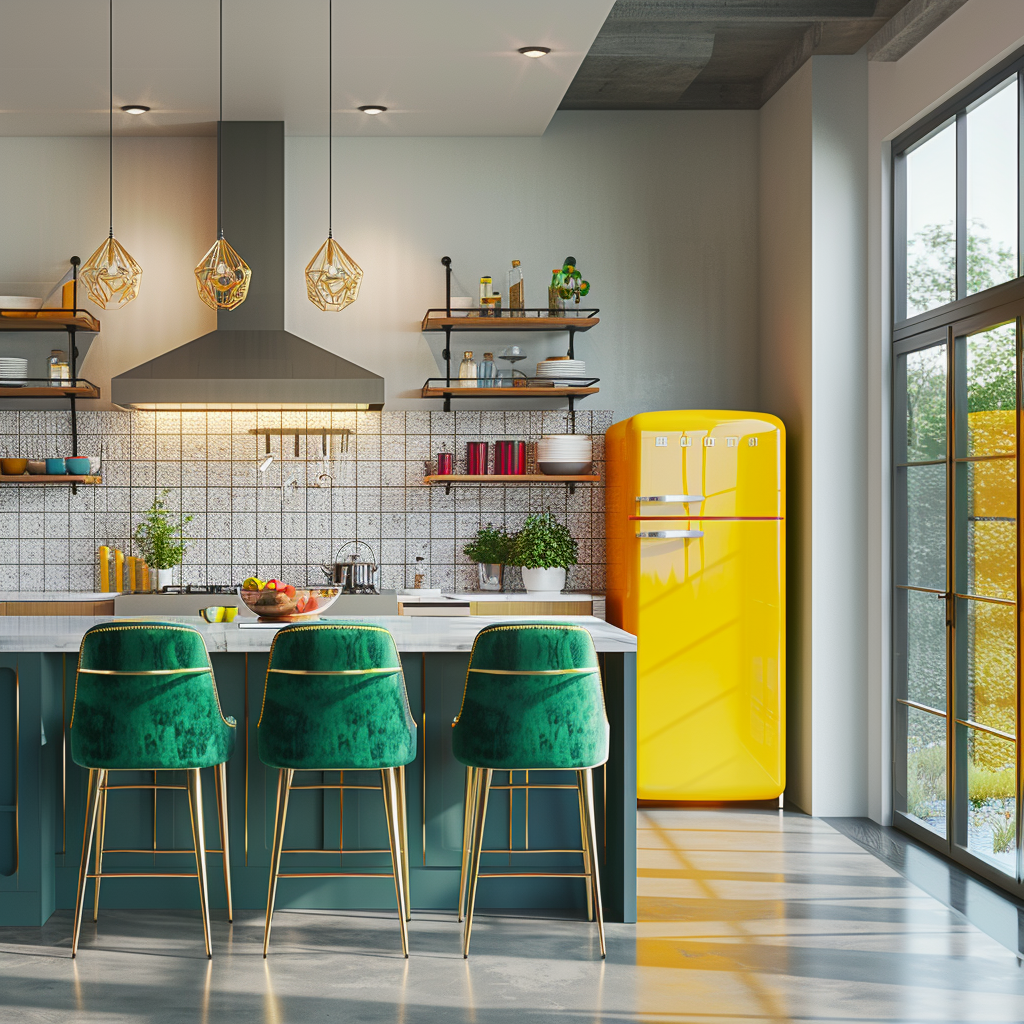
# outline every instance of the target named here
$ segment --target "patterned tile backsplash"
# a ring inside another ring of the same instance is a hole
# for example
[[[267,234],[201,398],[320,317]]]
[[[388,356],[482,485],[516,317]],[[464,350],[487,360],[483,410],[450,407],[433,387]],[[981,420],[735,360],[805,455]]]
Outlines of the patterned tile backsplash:
[[[7,570],[5,588],[26,591],[93,590],[98,588],[97,547],[104,544],[135,554],[130,538],[141,516],[164,487],[168,506],[194,518],[184,529],[190,539],[179,582],[187,584],[236,583],[251,573],[298,583],[321,583],[320,563],[332,561],[344,544],[358,539],[371,547],[380,567],[380,588],[411,586],[419,557],[426,568],[426,586],[465,590],[476,588],[476,568],[461,550],[480,525],[491,523],[516,530],[530,512],[552,510],[578,540],[580,564],[568,572],[567,589],[604,589],[604,433],[614,420],[611,411],[576,411],[576,433],[592,433],[598,485],[578,485],[573,495],[565,485],[457,484],[447,496],[442,486],[424,486],[425,463],[443,449],[455,454],[456,472],[465,472],[465,442],[509,438],[534,440],[545,434],[567,432],[565,412],[517,411],[388,411],[378,412],[79,412],[79,454],[101,456],[103,484],[81,487],[0,485],[0,560]],[[72,454],[69,413],[0,411],[0,456],[30,458]],[[250,429],[351,429],[347,452],[333,438],[330,463],[331,486],[313,486],[322,468],[320,434],[299,435],[299,455],[295,455],[295,435],[271,435],[272,464],[262,473],[267,437]],[[520,588],[519,570],[510,570],[505,587]]]

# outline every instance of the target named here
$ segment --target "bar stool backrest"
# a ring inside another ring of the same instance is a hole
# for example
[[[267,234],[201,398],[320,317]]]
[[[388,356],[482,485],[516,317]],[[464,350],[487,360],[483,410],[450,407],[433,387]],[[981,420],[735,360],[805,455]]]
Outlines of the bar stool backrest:
[[[182,624],[149,622],[144,623],[106,623],[91,627],[82,638],[70,727],[72,760],[83,767],[107,769],[195,769],[221,764],[229,758],[234,745],[235,719],[223,715],[206,646],[200,631]]]
[[[410,711],[401,660],[392,634],[384,627],[343,623],[301,623],[281,628],[272,645],[258,729],[259,757],[269,767],[299,770],[385,769],[408,764],[417,756],[416,724]]]
[[[608,759],[609,731],[598,659],[591,634],[582,626],[544,623],[516,623],[488,626],[479,632],[472,650],[461,710],[453,725],[453,751],[456,759],[467,766],[497,769],[584,769],[605,763]]]

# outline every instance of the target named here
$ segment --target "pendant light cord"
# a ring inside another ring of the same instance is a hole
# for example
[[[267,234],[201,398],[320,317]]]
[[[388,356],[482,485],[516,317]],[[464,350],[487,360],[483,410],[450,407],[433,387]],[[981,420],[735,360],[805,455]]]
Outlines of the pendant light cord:
[[[113,148],[112,144],[113,132],[113,0],[109,0],[109,121],[108,144],[109,184],[109,237],[113,239]]]
[[[329,177],[328,187],[329,225],[328,238],[333,238],[332,223],[332,214],[333,210],[332,197],[333,176],[332,172],[333,142],[332,132],[333,126],[333,0],[328,0],[329,12],[329,22],[328,45],[329,52],[328,125]]]
[[[222,221],[222,148],[223,104],[223,0],[220,0],[219,7],[219,117],[217,129],[217,156],[218,160],[217,175],[217,208],[218,238],[223,240],[224,236]]]

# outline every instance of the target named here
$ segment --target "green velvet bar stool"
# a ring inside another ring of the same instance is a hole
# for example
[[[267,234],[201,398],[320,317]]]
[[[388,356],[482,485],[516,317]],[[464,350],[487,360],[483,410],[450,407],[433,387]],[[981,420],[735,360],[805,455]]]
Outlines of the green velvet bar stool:
[[[81,645],[70,726],[71,752],[74,762],[90,770],[73,932],[72,957],[77,953],[88,878],[95,879],[94,921],[102,877],[167,877],[167,872],[102,872],[103,852],[182,852],[165,850],[104,850],[103,837],[108,793],[128,789],[187,790],[197,868],[194,876],[198,881],[207,957],[212,956],[206,854],[217,851],[222,855],[229,921],[232,916],[226,777],[226,764],[234,748],[236,729],[235,718],[223,716],[208,652],[200,631],[182,624],[155,622],[97,624],[86,632]],[[200,769],[215,768],[221,851],[206,850]],[[111,771],[186,771],[188,786],[156,784],[144,784],[114,785],[108,780]],[[94,835],[96,839],[96,871],[88,873]]]
[[[410,710],[400,657],[392,634],[385,628],[355,622],[293,624],[280,629],[272,644],[260,718],[257,725],[259,757],[265,765],[278,769],[277,799],[263,951],[267,957],[278,878],[297,877],[393,877],[395,887],[403,956],[408,957],[408,920],[411,915],[405,785],[405,766],[417,756],[416,724]],[[348,771],[380,770],[392,866],[390,874],[357,872],[281,873],[281,861],[284,843],[289,794],[292,789],[363,789],[367,786],[328,784],[294,786],[295,771]]]
[[[468,958],[477,884],[481,877],[480,864],[489,791],[494,770],[509,770],[518,770],[575,770],[581,822],[583,873],[547,873],[555,876],[584,878],[588,891],[588,906],[596,910],[601,956],[605,957],[605,939],[599,877],[592,769],[607,762],[610,734],[597,655],[590,632],[580,626],[544,623],[518,623],[488,626],[479,632],[472,650],[460,712],[453,724],[453,756],[468,768],[459,918],[466,907],[462,954]],[[539,872],[522,872],[521,877],[538,877]],[[502,871],[500,877],[517,877],[514,873]]]

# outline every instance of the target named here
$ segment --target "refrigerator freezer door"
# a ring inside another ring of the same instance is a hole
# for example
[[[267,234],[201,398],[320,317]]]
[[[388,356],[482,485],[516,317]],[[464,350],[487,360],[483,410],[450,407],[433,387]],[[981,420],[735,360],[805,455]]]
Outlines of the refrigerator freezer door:
[[[782,516],[784,489],[781,425],[773,417],[709,412],[646,414],[639,416],[640,478],[635,498],[635,514],[641,516]],[[661,429],[649,420],[656,415],[667,418],[665,426],[679,429]]]
[[[784,524],[781,520],[715,521],[660,523],[669,534],[700,527],[703,537],[632,537],[633,556],[639,568],[638,602],[635,607],[638,654],[638,796],[643,799],[698,800],[775,799],[785,788],[783,602]]]

